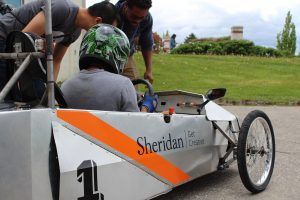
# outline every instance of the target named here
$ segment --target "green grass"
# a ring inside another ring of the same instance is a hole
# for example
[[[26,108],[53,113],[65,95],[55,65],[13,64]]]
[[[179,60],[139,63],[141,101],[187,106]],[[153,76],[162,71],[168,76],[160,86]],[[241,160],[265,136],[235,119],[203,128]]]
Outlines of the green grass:
[[[269,58],[251,57],[229,56],[188,55],[153,54],[153,66],[154,82],[153,86],[155,91],[170,90],[178,89],[198,93],[206,93],[207,89],[214,88],[223,87],[227,88],[227,94],[223,100],[230,103],[261,104],[271,104],[300,105],[300,58]],[[137,53],[135,56],[139,69],[141,76],[145,70],[141,54]]]

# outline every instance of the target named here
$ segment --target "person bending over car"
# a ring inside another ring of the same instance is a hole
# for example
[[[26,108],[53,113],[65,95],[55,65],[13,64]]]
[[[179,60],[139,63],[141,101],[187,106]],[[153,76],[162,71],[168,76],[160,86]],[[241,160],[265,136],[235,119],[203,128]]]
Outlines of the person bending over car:
[[[100,23],[115,24],[119,21],[119,16],[117,10],[113,4],[107,1],[103,1],[95,4],[87,8],[80,8],[71,0],[52,0],[51,6],[52,8],[52,23],[53,35],[56,43],[53,54],[54,76],[56,81],[60,67],[60,64],[70,44],[76,41],[80,34],[82,29],[87,30],[93,26]],[[45,34],[45,23],[46,19],[44,13],[44,0],[38,0],[27,3],[19,8],[13,10],[4,15],[0,15],[0,53],[5,52],[5,42],[7,37],[10,32],[15,31],[31,32],[41,36]],[[8,76],[5,61],[0,60],[0,92],[8,80]]]
[[[152,31],[153,25],[153,19],[151,14],[149,11],[152,6],[152,0],[119,0],[115,5],[117,9],[121,19],[120,25],[121,29],[127,36],[129,38],[131,51],[128,61],[125,66],[122,75],[130,78],[131,80],[139,78],[139,72],[137,68],[134,56],[136,49],[135,42],[137,38],[140,46],[146,69],[144,75],[144,79],[148,79],[151,84],[153,82],[152,65],[152,50],[154,42],[153,41]]]
[[[126,77],[119,75],[127,61],[130,51],[129,41],[126,35],[119,29],[113,26],[106,24],[100,24],[93,27],[87,32],[82,41],[79,54],[80,55],[79,62],[80,72],[70,79],[64,82],[61,88],[69,108],[95,110],[114,111],[135,112],[141,111],[140,110],[137,103],[137,98],[135,89],[130,79]],[[142,106],[142,111],[153,112],[157,99],[146,94]]]

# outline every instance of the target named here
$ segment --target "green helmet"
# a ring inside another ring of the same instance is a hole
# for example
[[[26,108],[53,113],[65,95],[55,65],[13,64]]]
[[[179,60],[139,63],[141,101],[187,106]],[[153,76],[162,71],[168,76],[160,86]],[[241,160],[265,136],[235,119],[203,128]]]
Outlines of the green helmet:
[[[80,70],[81,70],[87,67],[91,64],[96,63],[102,63],[105,70],[113,73],[117,73],[117,74],[121,73],[128,59],[130,52],[130,45],[127,37],[124,32],[117,28],[113,26],[106,24],[97,24],[90,29],[85,35],[82,41],[80,48],[79,57],[80,55],[79,64]]]

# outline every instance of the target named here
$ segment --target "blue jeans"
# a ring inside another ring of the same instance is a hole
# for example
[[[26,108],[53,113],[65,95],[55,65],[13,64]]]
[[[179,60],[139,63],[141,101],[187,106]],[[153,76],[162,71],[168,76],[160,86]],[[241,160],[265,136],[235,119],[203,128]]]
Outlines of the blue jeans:
[[[0,90],[1,92],[3,88],[7,82],[7,73],[6,60],[4,60],[0,59]],[[1,38],[0,39],[0,53],[4,53],[5,51],[5,40]]]

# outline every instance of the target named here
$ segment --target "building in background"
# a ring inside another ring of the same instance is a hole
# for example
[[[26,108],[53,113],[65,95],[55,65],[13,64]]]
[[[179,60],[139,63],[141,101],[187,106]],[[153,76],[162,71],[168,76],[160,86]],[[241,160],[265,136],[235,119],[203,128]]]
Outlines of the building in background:
[[[79,67],[78,63],[79,57],[79,50],[81,41],[85,31],[83,30],[81,35],[77,40],[77,41],[71,44],[66,53],[61,64],[61,66],[57,82],[61,81],[62,82],[67,79],[71,76],[79,71]],[[35,1],[33,0],[5,0],[8,4],[15,8],[32,1]],[[73,0],[77,5],[81,7],[85,7],[86,5],[86,1],[84,0]]]
[[[234,26],[232,27],[231,28],[231,40],[243,40],[243,26]]]

